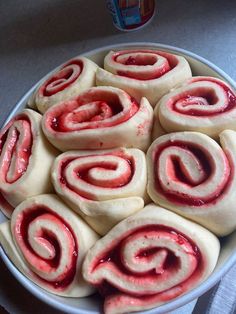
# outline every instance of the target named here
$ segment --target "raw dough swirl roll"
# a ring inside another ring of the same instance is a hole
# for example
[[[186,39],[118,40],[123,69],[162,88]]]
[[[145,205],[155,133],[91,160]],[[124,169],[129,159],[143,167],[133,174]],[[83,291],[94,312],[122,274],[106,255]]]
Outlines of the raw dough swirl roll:
[[[192,76],[190,66],[184,57],[172,54],[162,51],[147,49],[135,49],[131,50],[113,51],[108,53],[104,60],[104,69],[100,68],[97,70],[96,79],[97,85],[111,85],[123,89],[131,95],[138,101],[144,96],[148,99],[152,106],[155,106],[158,100],[172,88],[181,83]]]
[[[226,129],[236,130],[236,93],[223,81],[219,79],[211,77],[203,77],[199,76],[188,80],[180,87],[172,91],[161,99],[155,108],[154,113],[154,125],[153,138],[159,137],[160,131],[160,125],[166,132],[185,131],[196,131],[204,133],[214,138],[218,137],[219,133]]]
[[[93,87],[73,99],[63,102],[52,107],[44,114],[42,126],[45,134],[48,139],[54,146],[63,151],[74,149],[101,149],[119,147],[135,147],[143,150],[147,149],[150,143],[151,132],[153,117],[153,110],[148,101],[144,98],[138,103],[125,92],[119,89],[112,87]]]
[[[172,210],[203,225],[216,234],[221,236],[226,235],[233,231],[236,227],[236,222],[235,218],[236,212],[236,177],[235,173],[236,159],[236,132],[229,130],[224,130],[220,135],[221,148],[218,143],[206,135],[195,132],[180,132],[168,134],[160,137],[153,142],[148,151],[147,155],[148,177],[148,184],[147,189],[150,196],[154,202],[159,204],[164,207]]]
[[[128,313],[152,308],[171,300],[195,287],[210,275],[216,264],[220,248],[218,239],[214,235],[204,228],[154,204],[150,204],[136,214],[127,218],[114,227],[108,234],[98,241],[87,253],[83,266],[83,274],[85,279],[99,289],[105,297],[104,312],[108,314]]]
[[[50,75],[37,89],[29,101],[29,105],[32,107],[36,106],[41,113],[43,113],[49,108],[55,104],[62,101],[67,100],[73,97],[79,93],[95,85],[95,74],[98,67],[94,62],[84,57],[77,57],[70,60],[64,64],[61,68]]]
[[[145,154],[141,151],[137,149],[130,149],[121,148],[114,150],[92,151],[70,151],[58,156],[53,165],[52,170],[52,179],[56,192],[63,198],[66,203],[77,212],[100,234],[104,234],[113,226],[118,222],[137,211],[143,208],[146,195],[147,172],[146,165]]]
[[[98,238],[94,231],[78,216],[67,207],[56,195],[50,194],[46,194],[30,198],[20,204],[13,213],[11,221],[8,221],[0,225],[0,242],[9,258],[22,273],[35,283],[44,289],[52,293],[63,296],[72,297],[81,297],[86,296],[92,293],[94,289],[84,281],[81,272],[81,267],[83,259],[87,251],[95,242]]]
[[[50,168],[54,159],[58,153],[47,141],[41,129],[41,120],[42,116],[38,113],[30,109],[25,109],[23,112],[17,115],[9,121],[5,127],[0,132],[0,208],[7,217],[10,217],[12,212],[17,205],[28,197],[44,193],[48,193],[52,191],[52,185],[50,181]]]

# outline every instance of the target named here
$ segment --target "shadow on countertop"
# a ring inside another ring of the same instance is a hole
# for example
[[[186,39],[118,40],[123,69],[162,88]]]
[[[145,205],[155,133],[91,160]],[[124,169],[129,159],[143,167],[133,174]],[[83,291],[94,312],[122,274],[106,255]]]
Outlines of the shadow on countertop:
[[[116,35],[117,40],[124,38],[124,40],[141,38],[150,41],[156,40],[157,37],[160,42],[175,42],[178,36],[194,38],[197,34],[201,33],[204,41],[205,37],[209,39],[211,32],[213,37],[217,35],[216,21],[219,20],[219,25],[230,24],[235,28],[236,16],[235,18],[236,2],[231,0],[226,2],[221,0],[210,1],[200,0],[197,5],[184,0],[173,1],[160,0],[156,1],[157,7],[157,13],[152,23],[138,33],[134,32],[128,33],[119,32],[112,24],[112,19],[107,9],[105,0],[58,0],[22,1],[11,0],[11,1],[0,1],[0,10],[1,14],[0,25],[1,32],[0,37],[0,55],[4,55],[15,54],[15,52],[23,52],[29,49],[38,49],[88,40],[91,39],[102,39],[109,36]],[[225,16],[230,17],[229,21],[225,21]]]
[[[108,11],[107,12],[105,1],[83,0],[78,1],[74,0],[42,0],[38,1],[27,1],[19,2],[15,1],[1,2],[0,7],[1,16],[0,25],[1,33],[4,34],[4,41],[0,39],[0,54],[8,54],[17,50],[33,48],[38,48],[57,45],[74,41],[78,42],[87,39],[98,38],[114,34],[118,32],[112,24],[112,20]],[[18,7],[16,10],[16,4]]]

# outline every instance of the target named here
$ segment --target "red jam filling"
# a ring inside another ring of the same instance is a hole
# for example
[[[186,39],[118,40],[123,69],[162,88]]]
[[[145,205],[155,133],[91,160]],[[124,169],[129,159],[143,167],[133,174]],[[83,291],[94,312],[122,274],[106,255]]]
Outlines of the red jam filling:
[[[125,156],[121,153],[117,152],[116,154],[114,151],[113,156],[117,156],[123,158],[129,164],[130,172],[117,180],[110,185],[105,182],[101,184],[95,182],[91,182],[91,180],[89,177],[89,171],[93,168],[97,168],[104,169],[104,171],[109,170],[117,170],[117,165],[107,162],[100,163],[95,161],[94,163],[84,167],[81,169],[74,169],[75,174],[75,180],[77,176],[81,180],[82,180],[89,184],[91,184],[91,188],[96,188],[96,185],[103,188],[107,188],[111,189],[119,188],[129,183],[132,179],[135,170],[135,166],[134,161],[132,157]],[[66,175],[66,169],[70,163],[77,159],[82,158],[86,158],[86,156],[81,157],[71,158],[68,157],[66,160],[61,161],[58,171],[60,184],[65,188],[65,187],[80,196],[86,199],[91,200],[95,200],[93,193],[86,192],[79,189],[74,186],[71,186],[67,180]],[[108,154],[103,154],[103,156],[111,156]],[[96,155],[90,155],[87,157],[92,157],[92,156],[96,157]]]
[[[130,107],[128,109],[124,110],[118,96],[107,93],[99,92],[88,92],[87,95],[81,96],[72,101],[65,102],[59,105],[53,110],[46,114],[47,118],[47,124],[54,132],[70,132],[91,129],[112,127],[125,122],[135,115],[139,108],[138,103],[131,97],[127,94],[127,99],[130,103]],[[90,108],[86,107],[88,104]]]
[[[122,247],[124,243],[129,236],[143,232],[147,234],[150,232],[156,232],[161,234],[161,232],[165,232],[173,236],[173,241],[177,241],[178,245],[185,245],[186,243],[191,246],[191,251],[185,254],[191,254],[197,261],[197,267],[194,272],[190,277],[186,279],[187,282],[191,281],[192,278],[194,281],[196,276],[200,275],[204,267],[203,260],[199,249],[193,240],[192,240],[185,235],[173,228],[167,226],[161,225],[148,225],[130,231],[125,234],[116,246],[110,249],[99,257],[94,258],[93,265],[90,271],[94,272],[99,265],[106,263],[112,263],[116,265],[123,273],[129,275],[134,276],[134,273],[130,273],[128,269],[123,265],[122,260]],[[172,251],[168,250],[168,253],[163,266],[163,271],[160,273],[156,273],[156,270],[149,271],[145,273],[135,273],[135,276],[142,278],[152,276],[162,276],[165,271],[169,271],[173,269],[179,270],[177,269],[181,267],[178,257]],[[113,286],[108,281],[104,281],[98,285],[99,292],[105,297],[119,293],[119,289]],[[160,250],[165,249],[164,247],[156,248],[152,248],[140,251],[136,257],[137,259],[144,258],[148,261],[148,258],[155,254]],[[185,284],[183,282],[181,285]]]
[[[142,66],[151,65],[155,64],[156,60],[157,59],[153,56],[150,56],[138,55],[134,57],[133,56],[129,56],[127,60],[126,59],[124,63],[125,65],[129,65]]]
[[[40,95],[44,96],[49,97],[57,93],[62,91],[68,87],[76,81],[80,75],[83,69],[83,65],[82,61],[78,60],[71,60],[61,68],[58,72],[54,74],[41,86],[39,91]],[[76,68],[76,70],[69,66],[72,65]]]
[[[164,191],[161,186],[159,179],[158,172],[158,163],[159,157],[162,151],[167,148],[176,146],[187,150],[191,152],[196,156],[205,172],[205,178],[209,178],[211,174],[214,169],[212,169],[211,165],[204,153],[201,149],[193,145],[179,141],[168,141],[159,147],[155,154],[154,158],[155,178],[155,189],[160,193],[165,196],[166,199],[173,203],[179,205],[202,206],[206,204],[210,203],[214,201],[224,194],[228,186],[228,184],[231,180],[232,173],[230,173],[227,182],[223,186],[219,187],[219,191],[211,197],[207,199],[196,198],[183,194],[179,194],[177,195],[173,193]],[[175,173],[176,180],[188,184],[190,187],[195,185],[189,181],[185,176],[181,168],[178,160],[173,160],[173,165],[174,165],[173,169]]]
[[[205,105],[199,98],[204,98],[209,106],[213,106],[219,100],[214,93],[210,90],[207,91],[205,88],[199,88],[192,93],[184,96],[180,95],[179,94],[179,98],[175,99],[174,103],[171,104],[171,107],[177,112],[181,114],[195,116],[200,116],[204,117],[214,116],[231,110],[235,108],[236,104],[236,97],[232,90],[226,85],[222,82],[213,79],[197,78],[198,79],[193,79],[189,82],[196,82],[200,81],[207,82],[212,82],[219,85],[224,91],[227,96],[228,102],[226,106],[220,110],[216,110],[215,112],[209,112],[197,109],[198,108],[192,108],[184,112],[176,108],[176,102],[180,102],[185,106],[197,104],[195,105]]]
[[[31,155],[32,143],[31,123],[27,116],[20,114],[11,120],[0,133],[0,155],[4,153],[4,157],[2,160],[1,168],[1,172],[4,177],[5,182],[9,183],[13,183],[19,179],[26,171],[29,163],[29,159]],[[23,134],[20,134],[18,129],[14,128],[14,124],[18,121],[22,124]],[[14,172],[8,179],[8,173],[11,167],[11,173],[14,168]],[[21,136],[21,146],[19,146],[19,139]],[[14,165],[12,163],[14,159]],[[11,135],[8,133],[11,132]]]
[[[165,58],[165,62],[159,67],[154,67],[152,71],[143,71],[142,73],[138,73],[134,71],[130,68],[125,71],[121,70],[117,71],[117,75],[143,81],[156,79],[164,75],[177,66],[178,62],[176,56],[161,51],[149,50],[130,50],[132,51],[126,50],[128,51],[122,51],[114,53],[113,58],[114,61],[128,66],[154,66],[159,56]],[[130,56],[123,60],[118,60],[119,56],[128,54],[130,53],[143,53],[143,55]],[[144,55],[147,54],[153,54],[151,55]],[[156,55],[157,57],[153,56]]]
[[[54,235],[47,230],[42,230],[42,238],[46,239],[47,242],[51,243],[55,251],[55,256],[51,259],[45,259],[38,255],[32,248],[29,242],[28,237],[28,230],[31,223],[41,216],[45,214],[49,213],[53,215],[63,223],[72,235],[74,242],[74,247],[72,259],[72,263],[61,281],[56,281],[54,282],[48,281],[40,277],[35,273],[34,274],[38,279],[48,285],[49,285],[55,289],[63,289],[67,287],[73,280],[75,276],[76,272],[76,266],[78,254],[78,245],[73,231],[69,225],[58,215],[51,211],[50,209],[43,205],[37,206],[38,207],[28,208],[18,220],[18,223],[15,227],[16,239],[19,243],[19,246],[21,246],[21,241],[23,241],[27,249],[38,258],[39,261],[42,260],[47,263],[50,267],[57,268],[59,264],[61,257],[61,249],[59,244],[57,240]]]

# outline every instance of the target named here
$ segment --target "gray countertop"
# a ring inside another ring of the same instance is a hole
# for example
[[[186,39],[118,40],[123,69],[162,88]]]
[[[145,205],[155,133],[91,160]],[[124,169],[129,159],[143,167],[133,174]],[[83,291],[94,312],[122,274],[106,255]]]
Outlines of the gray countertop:
[[[157,12],[152,22],[144,28],[138,31],[125,33],[117,30],[113,27],[110,16],[105,7],[105,1],[101,0],[42,0],[38,1],[22,0],[0,1],[1,18],[0,23],[0,67],[1,71],[0,82],[0,106],[1,110],[0,123],[2,124],[21,96],[45,74],[68,59],[83,52],[105,45],[119,43],[129,43],[137,41],[157,42],[183,48],[198,54],[214,63],[236,80],[236,2],[232,0],[224,1],[217,0],[213,1],[163,0],[157,1]],[[57,313],[53,309],[34,298],[12,277],[2,262],[0,260],[0,304],[11,313]],[[203,313],[207,307],[212,290],[199,299],[194,313]],[[187,314],[192,311],[186,309]]]

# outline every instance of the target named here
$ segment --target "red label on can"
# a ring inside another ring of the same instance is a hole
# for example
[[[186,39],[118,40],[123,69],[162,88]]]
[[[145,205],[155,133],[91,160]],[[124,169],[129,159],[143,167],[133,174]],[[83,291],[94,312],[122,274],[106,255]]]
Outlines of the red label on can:
[[[107,0],[107,7],[112,15],[113,19],[113,22],[118,29],[125,30],[131,30],[140,27],[150,20],[154,13],[155,5],[155,0]]]

